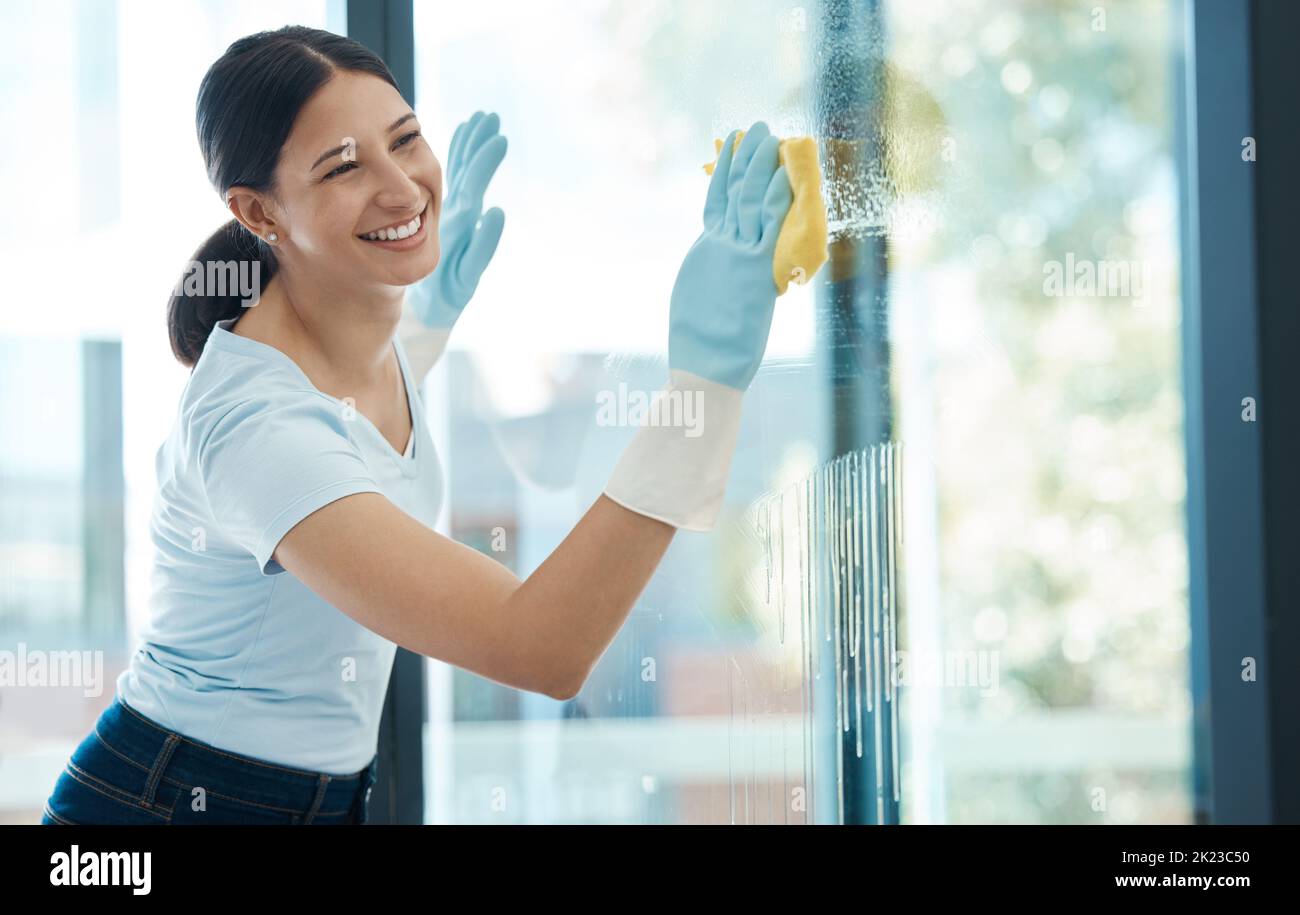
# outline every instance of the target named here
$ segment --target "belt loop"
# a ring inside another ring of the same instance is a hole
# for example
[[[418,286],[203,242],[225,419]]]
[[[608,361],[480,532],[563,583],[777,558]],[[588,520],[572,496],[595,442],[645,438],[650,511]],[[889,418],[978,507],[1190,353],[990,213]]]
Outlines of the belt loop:
[[[371,797],[373,788],[377,781],[378,757],[376,754],[367,770],[365,781],[364,792],[362,800],[363,805],[362,812],[362,823],[368,823],[369,819],[369,812],[368,807]]]
[[[146,783],[141,802],[145,806],[153,806],[156,790],[164,771],[180,741],[180,737],[174,733],[169,733],[153,765]]]
[[[369,821],[369,814],[368,807],[373,787],[377,781],[378,756],[376,755],[360,774],[358,789],[354,798],[351,810],[351,823],[355,825],[366,825]]]
[[[322,773],[319,777],[318,788],[313,802],[304,819],[303,825],[310,825],[312,821],[323,801],[331,777],[327,774]]]

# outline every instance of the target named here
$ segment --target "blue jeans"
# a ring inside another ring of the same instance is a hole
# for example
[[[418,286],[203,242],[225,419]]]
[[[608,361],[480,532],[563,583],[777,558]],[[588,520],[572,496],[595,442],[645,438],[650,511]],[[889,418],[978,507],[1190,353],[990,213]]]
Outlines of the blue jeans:
[[[140,824],[217,824],[344,825],[365,823],[377,766],[377,755],[365,769],[350,775],[336,775],[292,768],[222,750],[165,728],[117,699],[101,714],[94,729],[76,748],[46,803],[41,825]]]

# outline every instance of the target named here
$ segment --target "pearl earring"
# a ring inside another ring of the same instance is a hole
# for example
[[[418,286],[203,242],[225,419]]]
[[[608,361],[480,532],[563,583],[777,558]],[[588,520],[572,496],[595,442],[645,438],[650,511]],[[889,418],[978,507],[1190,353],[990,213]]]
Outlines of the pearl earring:
[[[269,234],[268,239],[269,242],[274,243],[278,241],[278,235],[273,232]]]

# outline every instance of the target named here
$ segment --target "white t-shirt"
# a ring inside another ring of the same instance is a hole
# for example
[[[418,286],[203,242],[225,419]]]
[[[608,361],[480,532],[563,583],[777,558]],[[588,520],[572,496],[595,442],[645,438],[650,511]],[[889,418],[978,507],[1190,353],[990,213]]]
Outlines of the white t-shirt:
[[[117,681],[118,696],[137,711],[194,740],[282,765],[342,775],[362,770],[376,754],[379,723],[396,646],[328,604],[270,557],[281,538],[304,517],[336,499],[358,492],[377,492],[432,529],[440,509],[443,481],[418,389],[399,338],[394,339],[414,426],[405,454],[399,454],[365,415],[317,389],[289,357],[272,346],[230,332],[234,318],[217,323],[183,392],[175,426],[156,456],[158,487],[150,530],[155,545],[150,614],[143,643]]]

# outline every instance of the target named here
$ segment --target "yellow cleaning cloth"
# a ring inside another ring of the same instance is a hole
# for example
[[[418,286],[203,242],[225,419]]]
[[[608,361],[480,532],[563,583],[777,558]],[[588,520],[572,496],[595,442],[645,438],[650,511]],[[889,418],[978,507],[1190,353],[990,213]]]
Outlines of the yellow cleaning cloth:
[[[778,161],[786,170],[793,194],[792,202],[779,233],[773,259],[773,276],[779,295],[785,294],[791,280],[800,285],[807,283],[827,260],[827,215],[820,188],[821,178],[816,141],[807,136],[779,140]],[[715,138],[715,161],[704,165],[705,173],[712,174],[723,143],[723,139]],[[734,144],[738,146],[745,133],[739,130]]]

